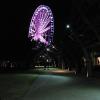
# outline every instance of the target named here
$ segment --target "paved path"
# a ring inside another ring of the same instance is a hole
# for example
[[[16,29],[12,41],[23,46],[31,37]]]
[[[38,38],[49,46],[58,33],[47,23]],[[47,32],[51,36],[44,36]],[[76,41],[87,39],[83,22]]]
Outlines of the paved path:
[[[94,79],[95,80],[85,78],[81,78],[68,76],[50,75],[40,75],[38,79],[34,82],[32,86],[29,90],[21,100],[100,100],[100,80]]]

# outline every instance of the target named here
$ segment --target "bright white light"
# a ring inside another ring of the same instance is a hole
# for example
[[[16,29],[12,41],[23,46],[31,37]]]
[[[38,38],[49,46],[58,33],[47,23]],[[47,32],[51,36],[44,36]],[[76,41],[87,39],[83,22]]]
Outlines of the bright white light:
[[[49,47],[48,49],[47,47],[47,51],[50,51]]]
[[[52,48],[55,48],[55,46],[52,46]]]
[[[97,64],[99,64],[100,66],[100,57],[97,57]]]
[[[48,62],[49,62],[48,58],[47,61]]]
[[[70,25],[66,25],[66,28],[70,28]]]

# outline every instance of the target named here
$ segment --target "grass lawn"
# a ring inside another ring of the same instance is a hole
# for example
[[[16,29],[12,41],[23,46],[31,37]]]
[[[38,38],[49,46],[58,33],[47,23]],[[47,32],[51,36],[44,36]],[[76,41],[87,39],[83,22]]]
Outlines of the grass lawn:
[[[37,77],[37,75],[33,74],[25,74],[17,73],[15,74],[0,74],[0,100],[19,100],[19,98],[23,96],[24,94],[25,96],[25,94],[28,90],[28,88],[29,90],[33,82]]]

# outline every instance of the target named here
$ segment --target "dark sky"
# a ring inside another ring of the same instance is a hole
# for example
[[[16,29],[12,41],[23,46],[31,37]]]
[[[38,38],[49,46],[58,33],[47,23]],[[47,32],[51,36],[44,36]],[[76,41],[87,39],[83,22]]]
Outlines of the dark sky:
[[[38,6],[42,4],[46,5],[50,7],[52,11],[54,16],[55,26],[55,30],[54,39],[55,45],[57,45],[61,47],[67,48],[67,44],[70,45],[70,43],[65,36],[66,36],[66,30],[65,26],[70,23],[72,26],[74,22],[73,19],[77,22],[76,20],[79,18],[74,18],[76,15],[77,13],[78,12],[73,9],[78,6],[80,7],[81,2],[86,1],[90,2],[91,0],[55,0],[26,0],[22,1],[14,0],[12,1],[6,1],[0,2],[0,8],[1,12],[0,19],[1,28],[0,37],[0,47],[1,45],[0,52],[0,58],[4,58],[15,57],[21,58],[27,57],[25,56],[29,54],[27,53],[32,51],[31,50],[32,45],[27,36],[28,34],[29,26],[31,18],[35,10]],[[94,10],[91,10],[91,14],[93,11]],[[86,4],[85,4],[86,6],[88,5]],[[85,8],[84,12],[86,10]],[[90,7],[92,4],[91,2],[91,4]],[[96,1],[98,0],[94,0]],[[89,3],[88,4],[89,6]]]
[[[63,0],[63,2],[59,0],[29,0],[22,2],[21,0],[19,1],[16,0],[12,1],[5,1],[0,3],[2,5],[1,8],[1,17],[0,21],[1,25],[0,42],[0,47],[1,45],[0,52],[1,58],[10,57],[24,57],[29,52],[31,48],[31,44],[28,38],[27,39],[28,31],[28,30],[30,22],[32,15],[38,5],[43,4],[48,5],[51,9],[54,15],[55,25],[55,38],[59,38],[60,35],[58,35],[64,32],[63,28],[62,28],[65,23],[66,15],[69,14],[67,7],[69,4],[71,3],[69,2],[64,2],[67,0]],[[66,4],[67,4],[67,6],[65,6]],[[59,39],[57,40],[61,41]],[[68,0],[70,1],[72,0]]]

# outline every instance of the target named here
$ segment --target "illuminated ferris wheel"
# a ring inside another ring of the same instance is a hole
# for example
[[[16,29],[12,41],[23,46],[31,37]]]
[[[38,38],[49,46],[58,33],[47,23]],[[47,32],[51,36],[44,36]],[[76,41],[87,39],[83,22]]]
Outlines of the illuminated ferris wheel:
[[[34,13],[31,20],[30,24],[28,37],[32,40],[30,41],[35,41],[39,44],[44,44],[46,46],[50,46],[51,45],[53,41],[54,27],[54,20],[53,15],[51,10],[48,6],[42,5],[41,5],[38,7],[37,8]]]

